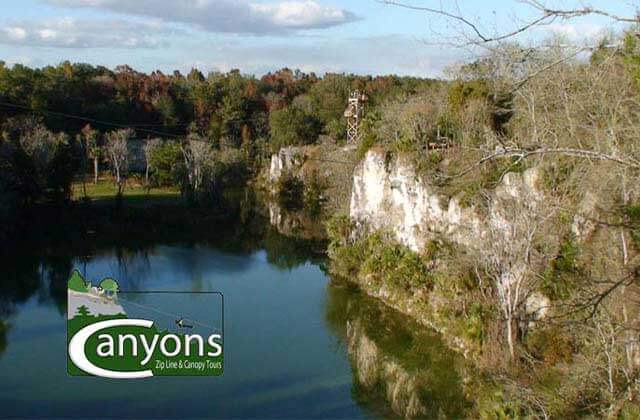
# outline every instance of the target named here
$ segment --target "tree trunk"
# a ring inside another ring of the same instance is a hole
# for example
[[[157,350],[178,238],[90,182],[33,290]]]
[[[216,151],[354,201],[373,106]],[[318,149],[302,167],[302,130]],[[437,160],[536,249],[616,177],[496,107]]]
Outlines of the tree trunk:
[[[97,184],[98,182],[98,174],[99,170],[98,163],[98,159],[96,156],[94,159],[94,184]]]
[[[512,360],[515,358],[514,340],[513,321],[512,316],[509,315],[506,320],[507,324],[506,333],[510,356]]]

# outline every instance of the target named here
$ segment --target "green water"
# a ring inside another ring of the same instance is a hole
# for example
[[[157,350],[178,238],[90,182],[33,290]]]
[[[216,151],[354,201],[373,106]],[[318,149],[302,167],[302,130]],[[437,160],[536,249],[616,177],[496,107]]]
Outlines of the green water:
[[[325,274],[322,245],[294,240],[269,231],[256,235],[221,234],[212,239],[175,242],[103,241],[97,236],[86,242],[66,246],[63,240],[53,245],[29,247],[4,263],[0,287],[0,415],[4,417],[151,417],[174,418],[201,417],[234,418],[333,418],[392,417],[408,414],[419,417],[462,417],[467,409],[458,368],[460,360],[443,346],[438,336],[417,326],[404,317]],[[122,381],[66,375],[66,279],[74,267],[95,281],[108,275],[118,279],[123,290],[221,291],[224,295],[225,362],[223,377],[162,378]]]

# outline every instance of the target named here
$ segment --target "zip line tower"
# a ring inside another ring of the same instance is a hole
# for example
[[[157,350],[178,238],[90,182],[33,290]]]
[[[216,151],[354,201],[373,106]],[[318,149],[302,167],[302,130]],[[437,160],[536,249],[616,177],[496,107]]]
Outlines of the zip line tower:
[[[356,143],[359,139],[359,125],[364,113],[364,106],[367,99],[366,95],[358,90],[351,92],[348,101],[348,105],[344,113],[344,115],[347,120],[347,143]]]

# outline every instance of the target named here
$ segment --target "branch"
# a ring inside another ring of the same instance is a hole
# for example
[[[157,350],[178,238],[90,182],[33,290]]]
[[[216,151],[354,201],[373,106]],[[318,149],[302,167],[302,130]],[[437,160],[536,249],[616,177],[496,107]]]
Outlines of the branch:
[[[615,163],[635,169],[640,169],[640,161],[632,158],[626,159],[603,153],[594,151],[569,148],[548,148],[542,147],[537,149],[508,148],[504,148],[494,153],[484,157],[457,174],[453,175],[444,175],[443,178],[457,178],[465,175],[487,162],[498,158],[511,157],[516,157],[521,160],[537,155],[558,154],[566,156],[606,161],[610,161]]]
[[[454,21],[458,22],[463,26],[471,30],[478,39],[477,41],[470,41],[467,45],[471,44],[475,45],[495,43],[511,38],[526,32],[535,27],[550,23],[557,19],[568,20],[589,15],[596,15],[606,17],[617,22],[630,23],[640,23],[640,16],[630,17],[626,17],[614,14],[601,9],[597,9],[590,7],[586,7],[568,10],[547,8],[543,3],[537,0],[523,0],[519,2],[534,8],[539,12],[539,16],[522,24],[513,30],[499,35],[491,36],[485,34],[479,29],[478,25],[462,15],[447,11],[442,8],[435,8],[423,6],[417,6],[406,3],[402,1],[392,0],[377,0],[378,2],[389,5],[422,12],[443,16]]]

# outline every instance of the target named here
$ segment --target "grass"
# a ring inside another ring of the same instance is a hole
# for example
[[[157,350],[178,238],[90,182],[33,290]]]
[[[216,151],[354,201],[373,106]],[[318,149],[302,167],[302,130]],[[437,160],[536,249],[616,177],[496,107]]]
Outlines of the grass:
[[[151,188],[148,190],[141,184],[135,180],[128,180],[123,192],[123,199],[126,204],[131,205],[141,206],[163,204],[174,204],[181,199],[180,191],[174,187],[165,187]],[[111,202],[115,200],[117,192],[117,188],[113,179],[101,178],[96,185],[88,180],[85,185],[87,197],[92,201],[97,203],[104,202]],[[72,187],[72,195],[73,199],[78,201],[83,199],[84,193],[82,182],[75,182]]]

